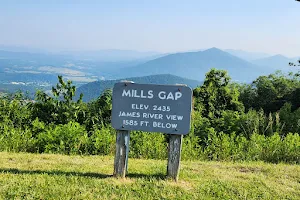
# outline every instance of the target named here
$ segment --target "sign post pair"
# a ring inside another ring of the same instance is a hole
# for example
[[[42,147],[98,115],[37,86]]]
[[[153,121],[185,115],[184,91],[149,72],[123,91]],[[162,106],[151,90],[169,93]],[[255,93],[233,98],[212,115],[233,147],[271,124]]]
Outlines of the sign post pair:
[[[168,149],[168,158],[167,175],[177,181],[179,173],[182,142],[183,135],[188,134],[190,127],[192,103],[192,89],[184,85],[163,85],[141,84],[136,84],[132,82],[119,82],[121,83],[116,83],[113,89],[112,110],[112,125],[117,131],[115,160],[114,165],[114,176],[121,177],[125,177],[128,165],[128,161],[130,130],[135,130],[151,132],[160,132],[170,134]]]

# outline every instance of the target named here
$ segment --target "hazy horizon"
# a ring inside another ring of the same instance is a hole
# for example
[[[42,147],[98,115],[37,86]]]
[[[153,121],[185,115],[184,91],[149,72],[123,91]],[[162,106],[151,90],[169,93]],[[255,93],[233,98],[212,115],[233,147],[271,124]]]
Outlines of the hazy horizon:
[[[101,2],[92,0],[82,1],[53,1],[45,3],[32,0],[16,1],[0,1],[1,5],[0,10],[0,46],[13,46],[25,48],[33,48],[51,51],[89,51],[110,49],[131,50],[145,52],[172,53],[176,52],[193,51],[215,47],[222,49],[232,49],[266,53],[272,55],[280,54],[290,57],[300,56],[300,27],[296,25],[300,18],[300,3],[293,0],[268,0],[262,1],[258,0],[248,1],[229,0],[225,2],[195,0],[179,1],[152,1],[142,2],[135,0],[125,2],[119,1]]]

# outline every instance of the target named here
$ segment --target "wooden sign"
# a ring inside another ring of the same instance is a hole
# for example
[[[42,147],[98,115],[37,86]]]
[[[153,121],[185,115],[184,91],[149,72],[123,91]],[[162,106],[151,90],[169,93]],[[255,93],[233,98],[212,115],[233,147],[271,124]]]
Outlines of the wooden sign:
[[[113,97],[112,102],[113,106],[112,111],[112,126],[118,130],[138,130],[150,132],[160,132],[170,134],[176,134],[183,135],[188,133],[190,129],[192,96],[192,91],[189,87],[181,85],[156,85],[146,84],[124,83],[116,83],[113,89]]]
[[[184,85],[163,85],[141,84],[136,84],[132,82],[121,82],[115,84],[113,89],[112,106],[112,126],[117,130],[116,149],[114,168],[114,176],[119,177],[125,177],[128,165],[128,161],[130,130],[137,130],[151,132],[160,132],[170,134],[168,150],[168,158],[167,175],[177,181],[179,173],[182,142],[182,136],[189,133],[190,129],[192,102],[192,89]]]

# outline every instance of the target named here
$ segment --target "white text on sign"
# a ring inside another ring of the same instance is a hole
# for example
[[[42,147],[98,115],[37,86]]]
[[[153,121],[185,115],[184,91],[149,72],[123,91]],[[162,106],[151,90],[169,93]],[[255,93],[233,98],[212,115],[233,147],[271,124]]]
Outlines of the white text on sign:
[[[141,98],[144,98],[151,99],[154,97],[153,90],[146,91],[142,90],[133,90],[135,89],[129,90],[123,89],[122,96],[123,97]],[[168,93],[164,91],[161,91],[157,93],[158,98],[162,100],[177,100],[181,98],[182,97],[182,93],[178,91],[176,92],[170,92]]]

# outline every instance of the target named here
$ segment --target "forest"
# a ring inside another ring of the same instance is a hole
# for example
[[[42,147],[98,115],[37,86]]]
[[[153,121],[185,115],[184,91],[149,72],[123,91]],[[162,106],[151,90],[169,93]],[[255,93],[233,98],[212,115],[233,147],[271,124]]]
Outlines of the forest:
[[[247,161],[262,161],[274,163],[282,162],[300,164],[300,75],[296,73],[283,74],[280,70],[267,76],[261,76],[249,84],[233,82],[227,71],[212,69],[206,73],[204,83],[193,90],[193,106],[191,132],[183,138],[182,160]],[[86,103],[82,101],[83,94],[79,99],[75,98],[76,87],[69,81],[65,81],[62,76],[58,76],[58,83],[52,90],[51,95],[41,91],[36,92],[34,101],[27,98],[25,94],[19,92],[0,96],[0,151],[15,152],[46,153],[90,155],[114,155],[115,141],[116,134],[110,123],[112,104],[112,90],[106,90],[95,100]],[[157,159],[166,159],[167,155],[168,135],[160,133],[152,133],[133,131],[130,134],[130,150],[129,157],[134,158]]]

